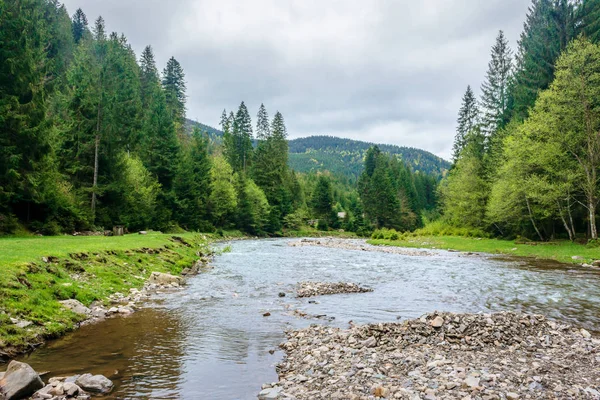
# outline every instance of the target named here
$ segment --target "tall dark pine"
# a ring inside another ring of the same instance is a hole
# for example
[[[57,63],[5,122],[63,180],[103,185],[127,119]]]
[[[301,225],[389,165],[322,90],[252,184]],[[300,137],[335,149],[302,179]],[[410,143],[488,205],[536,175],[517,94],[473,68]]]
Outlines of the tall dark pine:
[[[529,108],[533,106],[539,92],[547,89],[554,78],[554,65],[558,57],[575,34],[575,20],[573,14],[573,5],[567,0],[533,0],[532,5],[529,9],[526,21],[518,43],[519,47],[516,58],[516,69],[511,90],[512,104],[512,115],[521,121],[527,117]]]
[[[512,53],[508,45],[508,41],[505,37],[503,31],[500,31],[491,52],[491,59],[488,65],[488,69],[485,80],[481,88],[482,93],[481,104],[483,116],[482,117],[482,128],[489,137],[493,136],[495,133],[507,123],[509,117],[507,112],[509,103],[509,85],[511,77],[512,65]]]
[[[233,132],[237,154],[238,154],[237,165],[233,166],[235,171],[245,171],[251,164],[253,145],[252,146],[253,135],[251,119],[247,108],[244,102],[242,101],[235,116]]]
[[[73,36],[75,43],[79,43],[84,36],[86,32],[88,24],[87,18],[85,14],[81,8],[78,8],[74,14],[72,18],[72,30]]]
[[[583,0],[579,8],[579,20],[581,24],[580,31],[584,34],[586,38],[595,43],[600,43],[600,0]]]
[[[178,131],[183,129],[186,111],[186,90],[185,75],[183,69],[178,61],[172,56],[168,61],[163,73],[162,84],[165,91],[165,95],[169,111]]]
[[[476,98],[470,86],[468,86],[463,98],[457,121],[458,124],[453,149],[453,162],[456,162],[459,157],[460,153],[465,146],[467,134],[476,126],[479,116],[479,111]]]
[[[257,116],[256,136],[259,141],[263,140],[267,140],[271,135],[271,130],[269,124],[269,117],[266,109],[264,105],[265,104],[261,104]]]
[[[140,63],[140,74],[141,94],[142,102],[145,108],[148,107],[154,91],[160,84],[160,80],[152,47],[148,45],[144,49],[141,55],[139,65]]]

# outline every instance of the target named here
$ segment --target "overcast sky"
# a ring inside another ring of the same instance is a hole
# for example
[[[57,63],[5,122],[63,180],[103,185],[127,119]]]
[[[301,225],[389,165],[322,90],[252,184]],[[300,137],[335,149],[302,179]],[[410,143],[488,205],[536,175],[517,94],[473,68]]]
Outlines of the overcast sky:
[[[186,73],[188,96],[188,118],[217,127],[222,110],[236,109],[243,99],[254,117],[262,101],[272,117],[277,109],[283,112],[291,138],[321,134],[422,148],[449,159],[460,101],[468,83],[478,93],[486,70],[491,47],[499,30],[504,30],[514,50],[531,0],[422,0],[418,1],[382,0],[65,0],[70,15],[80,6],[92,24],[99,14],[104,17],[108,31],[124,32],[138,55],[148,43],[153,46],[160,71],[172,55],[179,60]]]

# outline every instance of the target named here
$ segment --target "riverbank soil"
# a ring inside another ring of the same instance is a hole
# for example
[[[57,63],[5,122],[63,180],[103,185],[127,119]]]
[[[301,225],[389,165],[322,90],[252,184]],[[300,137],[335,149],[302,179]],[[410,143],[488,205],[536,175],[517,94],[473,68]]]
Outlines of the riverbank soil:
[[[104,304],[116,293],[129,293],[133,289],[140,289],[153,271],[179,275],[186,268],[190,267],[204,254],[208,253],[209,238],[203,235],[193,234],[174,235],[155,233],[143,235],[136,234],[117,237],[71,237],[5,238],[0,240],[0,360],[34,349],[48,339],[56,338],[77,327],[87,317],[65,308],[59,301],[74,299],[89,307],[94,303]]]
[[[422,237],[410,237],[399,240],[373,239],[366,241],[370,244],[399,247],[434,249],[496,254],[501,254],[525,257],[534,257],[540,259],[554,260],[565,263],[580,264],[591,264],[595,261],[600,259],[600,247],[589,247],[568,241],[550,242],[546,243],[542,242],[518,243],[506,240],[478,238],[469,238],[454,236],[426,236]]]
[[[375,398],[414,399],[556,399],[561,398],[600,399],[600,377],[599,364],[600,340],[592,338],[590,332],[549,320],[542,316],[502,312],[493,314],[467,314],[435,313],[401,323],[372,324],[342,329],[325,326],[313,325],[308,328],[288,332],[288,341],[280,346],[287,352],[284,361],[278,365],[279,382],[276,386],[265,385],[261,393],[264,398],[327,399],[371,399]]]

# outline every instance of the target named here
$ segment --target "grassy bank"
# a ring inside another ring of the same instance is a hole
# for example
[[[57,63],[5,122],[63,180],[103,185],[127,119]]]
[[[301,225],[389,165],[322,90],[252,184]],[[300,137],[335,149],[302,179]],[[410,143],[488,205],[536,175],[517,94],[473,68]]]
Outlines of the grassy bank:
[[[73,329],[82,318],[59,305],[60,300],[77,299],[87,306],[96,301],[102,301],[115,292],[128,293],[130,288],[140,288],[151,273],[155,271],[180,274],[183,269],[190,266],[199,258],[197,254],[208,252],[209,236],[188,233],[175,235],[150,233],[146,235],[128,235],[120,237],[74,237],[70,236],[19,238],[0,238],[0,355],[8,355],[24,351],[49,338],[57,337]],[[34,323],[26,328],[20,328],[11,323],[10,317]]]
[[[581,264],[582,263],[590,263],[594,260],[600,259],[600,248],[594,248],[565,241],[546,243],[535,242],[524,244],[506,240],[478,238],[470,238],[455,236],[417,236],[404,238],[397,240],[375,239],[369,240],[369,244],[416,248],[422,248],[452,250],[471,252],[480,252],[494,254],[502,254],[555,260],[560,262]],[[582,259],[573,260],[574,256],[582,257]]]

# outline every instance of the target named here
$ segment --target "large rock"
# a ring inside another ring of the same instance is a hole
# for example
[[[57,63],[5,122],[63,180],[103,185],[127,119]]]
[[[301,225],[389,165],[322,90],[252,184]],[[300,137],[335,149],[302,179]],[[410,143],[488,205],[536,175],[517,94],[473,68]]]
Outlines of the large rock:
[[[157,272],[153,272],[150,276],[148,280],[149,283],[164,286],[173,284],[182,285],[184,282],[184,278],[164,273]]]
[[[73,299],[70,299],[61,301],[60,302],[64,307],[78,314],[90,316],[93,312],[87,307],[77,300]]]
[[[4,376],[0,380],[0,397],[6,400],[10,400],[21,399],[30,396],[38,390],[45,386],[38,374],[27,364],[15,361],[11,361]]]
[[[279,398],[281,393],[282,389],[281,387],[275,387],[273,388],[268,388],[261,391],[258,395],[258,399],[261,400],[275,400]]]
[[[109,380],[109,379],[102,375],[94,375],[87,373],[89,374],[84,374],[78,377],[75,383],[78,387],[86,391],[100,393],[107,393],[111,391],[113,387],[113,382]]]

